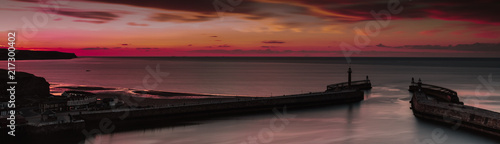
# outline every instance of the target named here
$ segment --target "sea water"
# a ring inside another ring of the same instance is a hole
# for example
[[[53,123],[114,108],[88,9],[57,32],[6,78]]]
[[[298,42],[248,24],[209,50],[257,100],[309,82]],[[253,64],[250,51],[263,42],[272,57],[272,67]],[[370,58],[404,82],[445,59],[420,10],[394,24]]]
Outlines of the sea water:
[[[115,144],[199,143],[236,144],[267,143],[294,143],[299,144],[348,143],[352,144],[365,143],[433,143],[438,144],[499,143],[494,139],[461,129],[455,129],[451,126],[435,124],[415,118],[409,108],[411,95],[407,90],[413,76],[417,82],[420,77],[423,82],[454,89],[465,104],[500,112],[500,59],[452,58],[352,58],[352,63],[348,64],[344,58],[194,58],[180,57],[158,58],[105,58],[88,57],[68,60],[28,60],[16,62],[17,71],[29,72],[45,78],[53,87],[71,85],[97,86],[119,88],[139,88],[165,91],[266,97],[292,94],[325,91],[326,85],[347,81],[347,68],[352,67],[353,80],[364,80],[368,75],[374,89],[365,92],[365,100],[358,103],[285,111],[290,117],[279,119],[283,111],[271,111],[248,115],[199,121],[192,125],[140,130],[99,135],[94,138],[89,138],[82,143]],[[150,77],[150,71],[168,73],[156,79]]]

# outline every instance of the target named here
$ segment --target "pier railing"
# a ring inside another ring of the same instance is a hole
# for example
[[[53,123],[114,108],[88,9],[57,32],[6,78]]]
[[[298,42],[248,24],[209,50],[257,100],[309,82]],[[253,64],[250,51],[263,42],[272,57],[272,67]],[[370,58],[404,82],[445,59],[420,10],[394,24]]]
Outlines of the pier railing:
[[[431,95],[441,100],[459,104],[463,104],[463,102],[460,102],[458,97],[457,92],[450,89],[439,86],[428,84],[420,83],[422,82],[416,83],[412,82],[412,83],[410,86],[410,90],[418,90],[419,88],[420,87],[424,93]]]
[[[216,104],[227,103],[246,102],[262,100],[279,99],[287,98],[300,97],[314,96],[324,94],[324,92],[311,92],[307,93],[288,95],[279,96],[265,97],[255,97],[240,99],[217,100],[216,100],[208,102],[192,103],[181,104],[161,105],[146,107],[137,107],[123,108],[106,110],[92,111],[84,111],[80,113],[82,114],[97,114],[101,113],[120,112],[132,111],[145,110],[159,109],[168,108],[176,108],[194,106],[198,106]],[[340,92],[328,92],[332,94],[338,93],[342,93]],[[77,114],[76,112],[75,115]]]
[[[488,110],[470,106],[465,105],[462,103],[443,103],[438,101],[427,99],[427,88],[442,88],[442,87],[431,85],[426,85],[422,84],[422,87],[424,87],[421,92],[415,91],[413,95],[412,100],[410,101],[413,112],[416,117],[422,118],[443,123],[447,123],[451,125],[460,126],[460,128],[464,128],[473,130],[498,137],[500,134],[500,113]],[[446,93],[451,93],[455,91],[450,90]],[[419,86],[417,85],[411,85],[414,86]]]
[[[332,84],[327,86],[327,88],[328,90],[333,89],[338,89],[336,88],[342,89],[346,88],[350,85],[349,84],[348,82],[344,82],[342,83]],[[360,80],[358,81],[351,81],[351,86],[358,86],[371,84],[371,81],[369,80]]]
[[[438,91],[441,93],[446,94],[452,96],[457,96],[457,92],[450,89],[434,85],[421,83],[422,88]],[[418,87],[420,85],[417,83],[412,83],[412,86]]]

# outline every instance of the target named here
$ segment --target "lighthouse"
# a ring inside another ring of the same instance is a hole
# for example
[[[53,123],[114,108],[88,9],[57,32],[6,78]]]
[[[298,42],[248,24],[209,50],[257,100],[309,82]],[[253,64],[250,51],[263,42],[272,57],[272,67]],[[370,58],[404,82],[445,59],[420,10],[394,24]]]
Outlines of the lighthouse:
[[[349,65],[348,72],[348,80],[349,81],[340,83],[327,85],[327,92],[332,91],[340,91],[349,89],[352,90],[368,90],[372,88],[370,80],[369,80],[367,75],[365,80],[352,81],[352,70],[350,66]]]
[[[350,89],[351,85],[351,75],[352,71],[350,67],[349,66],[348,73],[348,86]]]

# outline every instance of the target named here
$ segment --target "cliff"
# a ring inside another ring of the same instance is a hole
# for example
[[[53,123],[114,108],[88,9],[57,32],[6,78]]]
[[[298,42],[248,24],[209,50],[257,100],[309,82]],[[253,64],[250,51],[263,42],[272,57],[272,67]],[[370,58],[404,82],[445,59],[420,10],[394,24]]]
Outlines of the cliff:
[[[20,50],[16,50],[16,54],[15,56],[16,60],[34,60],[53,59],[68,59],[77,58],[77,56],[73,53],[68,53],[53,51],[40,51]],[[8,56],[8,50],[6,49],[0,49],[0,60],[7,60]]]
[[[16,71],[15,80],[18,83],[15,85],[16,93],[16,103],[19,102],[19,104],[29,104],[35,102],[39,99],[49,97],[50,95],[50,86],[48,82],[42,77],[38,77],[34,75],[29,73]],[[0,69],[0,75],[4,75],[0,77],[0,86],[2,89],[0,92],[0,99],[8,99],[10,95],[6,89],[12,85],[7,85],[7,81],[12,81],[7,78],[7,70],[3,69]]]

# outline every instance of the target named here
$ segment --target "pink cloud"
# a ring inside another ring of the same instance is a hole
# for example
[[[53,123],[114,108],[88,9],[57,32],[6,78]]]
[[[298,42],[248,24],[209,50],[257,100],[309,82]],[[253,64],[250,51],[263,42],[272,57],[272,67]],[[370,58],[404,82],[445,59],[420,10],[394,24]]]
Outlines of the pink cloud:
[[[147,24],[139,24],[134,22],[131,22],[127,23],[127,25],[136,26],[150,26]]]
[[[84,22],[98,24],[107,23],[104,21],[100,21],[86,20],[74,20],[74,22]]]
[[[476,33],[475,35],[476,37],[483,38],[489,38],[493,39],[498,38],[500,37],[500,31],[482,31],[484,32]]]
[[[455,30],[457,31],[450,32],[450,34],[455,35],[461,35],[465,33],[470,32],[470,30]]]
[[[392,33],[396,34],[402,34],[406,32],[404,31],[396,31]]]
[[[433,35],[442,31],[443,30],[425,30],[427,31],[423,31],[419,32],[419,34],[424,35]]]

